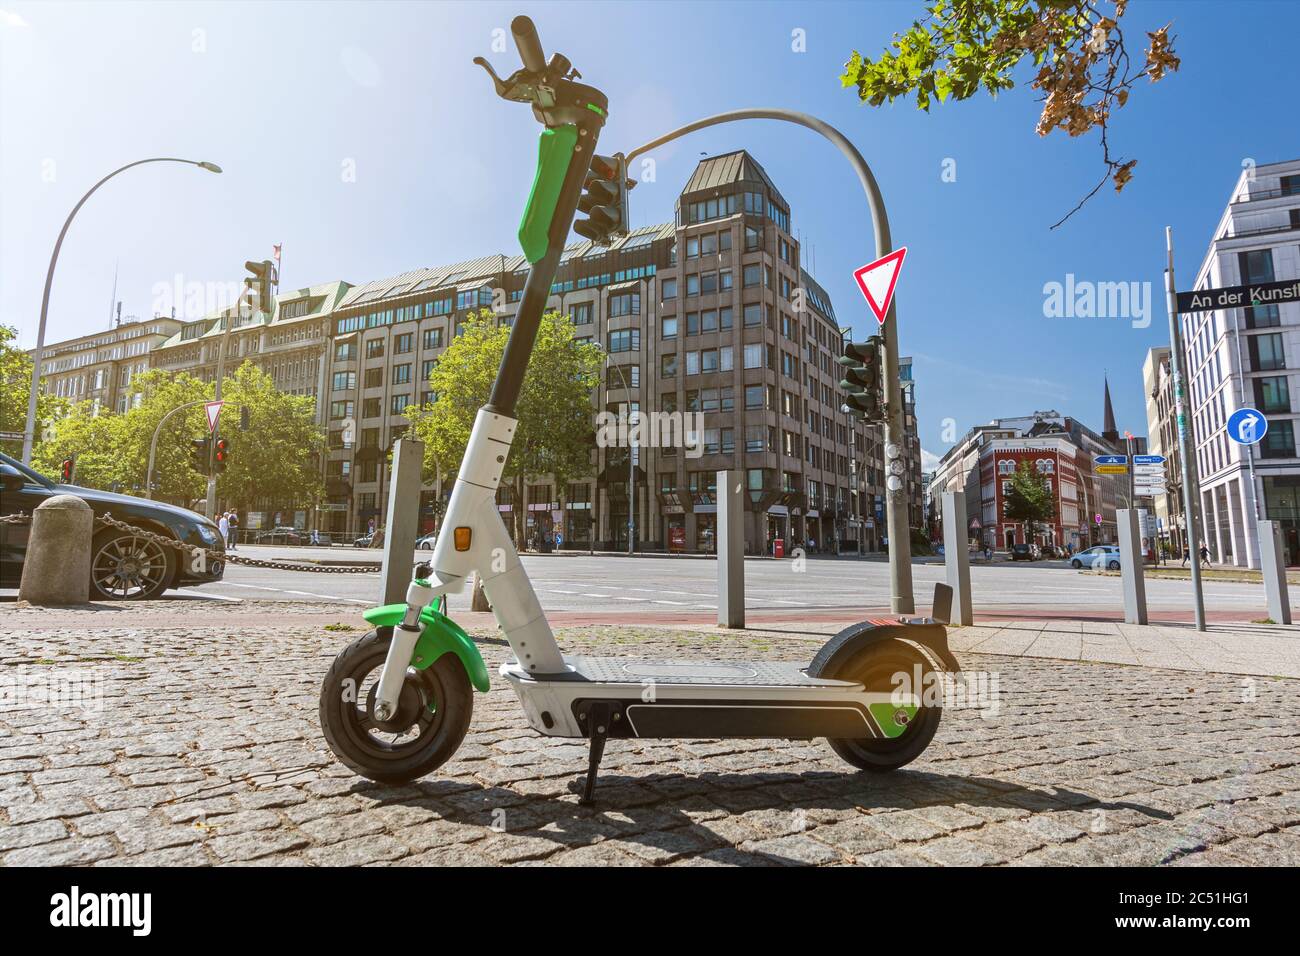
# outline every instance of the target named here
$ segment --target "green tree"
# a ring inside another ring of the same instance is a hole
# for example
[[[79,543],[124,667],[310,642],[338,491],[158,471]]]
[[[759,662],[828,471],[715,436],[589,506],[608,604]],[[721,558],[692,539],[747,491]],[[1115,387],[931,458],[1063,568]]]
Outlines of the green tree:
[[[222,398],[225,403],[218,430],[231,444],[230,466],[218,476],[218,494],[232,506],[246,507],[259,500],[277,504],[304,505],[318,501],[323,489],[318,463],[325,450],[325,433],[316,420],[314,398],[283,393],[274,386],[271,376],[247,360],[223,384]],[[249,409],[249,429],[241,432],[238,428],[242,406]]]
[[[83,401],[72,406],[64,416],[54,421],[49,427],[47,437],[33,448],[32,465],[39,472],[56,481],[61,481],[61,463],[67,457],[76,456],[75,483],[81,486],[108,490],[120,477],[114,451],[121,441],[122,425],[121,417],[105,413],[96,415],[91,401]]]
[[[845,87],[855,87],[861,100],[875,106],[914,93],[918,108],[928,111],[932,101],[966,100],[982,87],[992,95],[1014,86],[1013,72],[1027,59],[1033,64],[1031,87],[1039,92],[1043,106],[1035,131],[1042,137],[1059,128],[1073,137],[1098,129],[1106,172],[1096,186],[1052,228],[1063,223],[1110,180],[1118,193],[1127,183],[1138,160],[1113,157],[1107,137],[1111,114],[1125,106],[1136,82],[1144,77],[1154,83],[1181,66],[1168,32],[1169,24],[1147,33],[1148,43],[1140,68],[1130,60],[1119,21],[1126,15],[1127,0],[931,0],[923,17],[902,34],[875,61],[854,50],[840,79]]]
[[[117,479],[127,493],[144,489],[151,443],[160,423],[172,410],[192,405],[167,417],[158,435],[153,479],[157,487],[153,496],[189,504],[206,494],[206,476],[194,467],[191,441],[208,436],[206,416],[201,403],[212,398],[213,386],[185,372],[174,374],[162,369],[151,369],[132,377],[126,415],[120,416],[122,423],[116,454],[119,465]]]
[[[514,537],[520,547],[525,533],[524,511],[526,479],[530,476],[552,475],[559,489],[564,489],[568,481],[590,472],[595,429],[591,397],[605,359],[598,345],[576,341],[571,317],[550,311],[543,316],[515,413],[519,423],[502,479],[514,489]],[[409,415],[415,435],[426,443],[425,476],[440,470],[445,479],[454,475],[464,453],[477,412],[488,400],[511,329],[497,323],[489,310],[468,319],[433,368],[429,382],[436,399]]]
[[[16,346],[17,329],[0,324],[0,432],[21,434],[25,428],[32,373],[32,361],[25,351]],[[38,443],[45,428],[67,411],[68,403],[63,399],[42,392],[38,395],[35,439]],[[15,457],[21,456],[22,439],[0,439],[0,450]]]
[[[1037,471],[1033,464],[1026,460],[1021,460],[1009,480],[1009,488],[1004,495],[1004,516],[1009,520],[1026,522],[1026,543],[1031,543],[1035,522],[1051,520],[1055,515],[1055,498],[1048,486],[1046,476]]]

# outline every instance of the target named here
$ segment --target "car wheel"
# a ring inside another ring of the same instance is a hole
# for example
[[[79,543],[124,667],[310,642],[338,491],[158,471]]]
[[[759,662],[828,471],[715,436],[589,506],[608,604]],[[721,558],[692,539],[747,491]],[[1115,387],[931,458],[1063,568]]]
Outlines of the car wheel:
[[[174,550],[143,537],[111,529],[94,536],[92,545],[91,564],[91,596],[103,600],[148,600],[158,597],[171,584],[176,562]]]
[[[1109,570],[1115,571],[1120,569],[1120,562],[1115,560],[1111,560],[1107,566]]]
[[[1077,559],[1075,559],[1070,562],[1073,569],[1081,569],[1081,561]]]

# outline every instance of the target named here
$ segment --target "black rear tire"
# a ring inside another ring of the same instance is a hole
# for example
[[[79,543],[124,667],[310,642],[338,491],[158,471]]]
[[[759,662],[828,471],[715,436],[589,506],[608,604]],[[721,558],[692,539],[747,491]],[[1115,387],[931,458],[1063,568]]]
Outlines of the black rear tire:
[[[888,772],[899,768],[916,759],[929,745],[938,729],[942,713],[942,706],[927,706],[923,703],[902,734],[895,738],[828,739],[831,748],[842,758],[859,769],[871,772]],[[868,646],[833,673],[819,676],[862,682],[867,691],[890,692],[896,688],[892,677],[900,672],[913,676],[917,665],[921,668],[922,686],[913,690],[923,696],[937,675],[929,659],[915,646],[903,640],[890,639]]]
[[[418,779],[445,763],[456,751],[466,735],[472,714],[473,692],[464,667],[455,654],[447,653],[425,670],[408,669],[399,701],[399,716],[383,725],[373,717],[374,692],[391,642],[392,627],[382,627],[356,640],[337,656],[323,682],[319,707],[320,722],[327,744],[341,762],[363,777],[385,784],[400,785]]]

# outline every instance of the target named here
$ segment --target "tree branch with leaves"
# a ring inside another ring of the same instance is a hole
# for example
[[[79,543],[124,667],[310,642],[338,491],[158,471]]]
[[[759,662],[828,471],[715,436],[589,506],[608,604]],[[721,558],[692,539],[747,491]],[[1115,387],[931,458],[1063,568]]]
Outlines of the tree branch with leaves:
[[[843,86],[856,88],[860,99],[874,107],[914,93],[918,108],[928,112],[932,101],[965,100],[982,88],[993,94],[1015,87],[1014,72],[1028,59],[1035,69],[1029,87],[1038,91],[1042,109],[1035,130],[1040,137],[1061,129],[1073,137],[1098,129],[1105,173],[1095,187],[1051,229],[1063,224],[1109,181],[1119,193],[1132,178],[1137,161],[1112,154],[1108,128],[1113,114],[1126,105],[1138,80],[1158,81],[1181,66],[1167,24],[1147,33],[1148,44],[1140,66],[1131,60],[1120,22],[1127,12],[1127,0],[933,0],[922,19],[916,21],[875,60],[854,51],[841,76]]]

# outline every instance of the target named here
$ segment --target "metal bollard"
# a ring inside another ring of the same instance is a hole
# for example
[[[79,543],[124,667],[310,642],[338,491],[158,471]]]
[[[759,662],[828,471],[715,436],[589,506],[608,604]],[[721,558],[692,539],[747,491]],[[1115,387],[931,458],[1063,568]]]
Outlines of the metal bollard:
[[[50,498],[40,504],[33,513],[28,543],[23,565],[18,598],[35,605],[67,605],[88,603],[94,514],[89,505],[78,496],[62,494]]]
[[[1124,604],[1125,622],[1132,624],[1148,624],[1148,617],[1144,580],[1143,557],[1140,545],[1141,540],[1136,509],[1120,509],[1116,511],[1120,542],[1120,559]]]
[[[1282,543],[1281,522],[1262,519],[1258,524],[1262,576],[1264,581],[1267,606],[1270,619],[1279,624],[1292,624],[1292,619],[1286,574],[1285,550]]]
[[[728,628],[743,628],[745,624],[744,567],[744,547],[743,472],[719,470],[717,474],[717,519],[716,538],[718,581],[718,626]]]
[[[973,622],[973,617],[969,562],[969,546],[964,491],[944,492],[942,499],[945,552],[946,580],[953,593],[953,603],[951,623],[961,626],[970,626]]]

